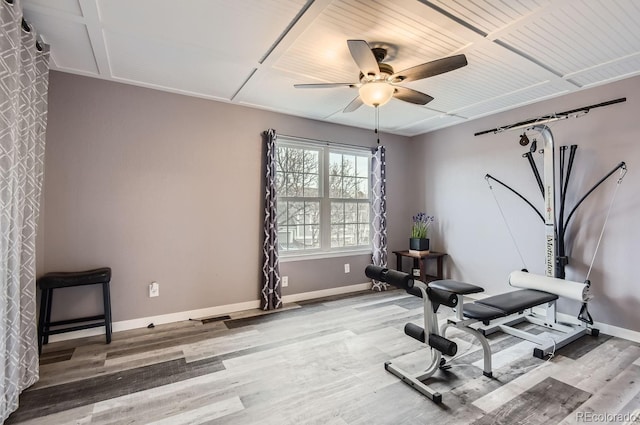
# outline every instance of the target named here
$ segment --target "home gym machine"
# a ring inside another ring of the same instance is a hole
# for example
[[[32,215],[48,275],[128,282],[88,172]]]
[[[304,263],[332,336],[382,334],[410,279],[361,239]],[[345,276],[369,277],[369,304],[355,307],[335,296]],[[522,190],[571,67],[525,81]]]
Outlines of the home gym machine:
[[[545,226],[545,276],[564,279],[566,267],[569,263],[565,244],[566,230],[577,209],[588,196],[617,171],[620,171],[615,190],[611,200],[591,263],[585,279],[585,284],[590,285],[589,278],[617,191],[627,172],[626,162],[620,162],[583,195],[571,210],[565,220],[567,190],[578,145],[560,146],[559,180],[557,182],[555,174],[556,166],[554,140],[551,130],[546,124],[552,122],[581,116],[593,109],[625,102],[626,98],[617,99],[523,121],[509,125],[479,132],[473,135],[477,136],[492,133],[494,134],[508,130],[525,129],[519,140],[520,146],[527,146],[530,142],[527,132],[538,133],[542,139],[543,171],[542,178],[533,157],[537,149],[537,139],[532,140],[530,150],[522,155],[528,161],[544,201],[544,210],[541,214],[536,207],[522,195],[502,181],[486,173],[485,177],[500,211],[515,247],[526,270],[525,262],[493,190],[492,181],[506,188],[529,205],[542,220]],[[586,299],[576,298],[583,303],[577,318],[584,324],[593,325],[593,320],[587,309]],[[559,211],[556,215],[556,203],[558,197],[560,202]],[[567,148],[569,152],[568,161],[565,162]],[[584,298],[590,298],[591,294],[586,293]]]
[[[526,131],[538,132],[542,138],[543,172],[542,178],[533,159],[538,144],[534,138],[529,152],[525,154],[544,199],[544,214],[539,212],[530,201],[509,186],[488,174],[486,178],[491,188],[490,180],[500,184],[518,196],[536,211],[545,224],[546,247],[545,252],[545,276],[534,275],[525,270],[511,272],[508,283],[517,290],[465,303],[464,296],[484,292],[483,288],[471,284],[449,280],[439,280],[426,284],[405,273],[371,265],[364,270],[367,277],[393,285],[421,298],[424,305],[424,328],[408,322],[404,330],[406,334],[430,347],[431,353],[428,366],[423,373],[413,376],[388,360],[384,368],[436,403],[442,403],[442,395],[424,383],[438,370],[449,368],[442,355],[455,356],[457,352],[457,343],[446,338],[446,331],[450,326],[469,334],[479,341],[483,352],[483,374],[491,378],[493,374],[491,364],[491,347],[485,335],[500,331],[534,343],[533,356],[542,359],[585,334],[597,336],[599,330],[592,328],[593,321],[587,307],[591,297],[589,275],[593,265],[593,259],[584,282],[569,281],[565,279],[565,267],[568,263],[564,245],[565,229],[579,205],[599,186],[616,171],[620,170],[616,192],[627,171],[626,163],[621,162],[589,190],[577,203],[564,220],[566,195],[577,146],[571,145],[568,162],[565,169],[566,145],[560,148],[560,168],[559,191],[556,190],[554,140],[547,123],[587,113],[592,109],[626,101],[625,98],[615,100],[559,113],[482,132],[477,135],[517,128],[527,128],[520,139],[520,144],[525,147],[529,142]],[[556,316],[556,300],[561,296],[583,302],[576,323],[559,323]],[[456,314],[439,328],[437,314],[440,304],[453,308]],[[551,331],[536,335],[513,326],[524,321],[539,325]],[[594,254],[595,258],[615,197],[615,191]],[[560,212],[556,218],[556,191],[560,197]],[[544,309],[543,315],[535,310]]]

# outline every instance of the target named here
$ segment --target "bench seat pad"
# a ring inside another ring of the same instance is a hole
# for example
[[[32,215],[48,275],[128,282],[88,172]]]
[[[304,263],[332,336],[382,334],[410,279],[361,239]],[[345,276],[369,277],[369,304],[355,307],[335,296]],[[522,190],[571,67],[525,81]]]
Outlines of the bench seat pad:
[[[475,301],[475,303],[501,310],[508,315],[512,314],[546,303],[559,299],[557,295],[540,291],[528,289],[524,289],[505,293],[485,298]]]
[[[502,310],[480,304],[476,303],[465,303],[463,306],[463,315],[468,318],[483,321],[488,321],[506,316],[507,314]]]
[[[482,292],[485,290],[481,287],[463,282],[452,280],[438,280],[430,283],[429,284],[430,287],[435,289],[442,290],[454,293],[463,295]]]
[[[110,282],[111,276],[111,268],[107,267],[97,269],[75,272],[51,272],[44,275],[38,279],[38,286],[42,289],[51,289],[85,285],[96,284],[101,284]]]

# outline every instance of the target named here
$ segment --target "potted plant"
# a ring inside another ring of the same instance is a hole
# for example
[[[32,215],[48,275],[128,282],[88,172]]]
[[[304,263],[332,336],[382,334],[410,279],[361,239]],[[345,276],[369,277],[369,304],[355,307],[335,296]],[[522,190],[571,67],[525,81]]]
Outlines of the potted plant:
[[[431,223],[435,220],[434,216],[427,216],[425,212],[421,212],[414,216],[413,217],[413,222],[410,241],[410,250],[419,251],[428,251],[429,247],[428,230]]]

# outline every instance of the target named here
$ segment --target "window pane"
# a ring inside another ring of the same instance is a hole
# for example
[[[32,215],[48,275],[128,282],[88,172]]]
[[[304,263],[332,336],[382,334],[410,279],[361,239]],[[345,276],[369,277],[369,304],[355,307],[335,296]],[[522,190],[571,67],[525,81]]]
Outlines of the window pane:
[[[341,173],[345,176],[355,176],[356,168],[356,159],[355,155],[343,155],[343,173]]]
[[[280,231],[280,227],[286,225],[287,223],[287,202],[285,201],[278,200],[277,205],[277,221]]]
[[[344,246],[356,246],[357,244],[357,225],[353,224],[348,224],[344,226]]]
[[[286,160],[288,148],[284,147],[277,147],[276,154],[276,171],[279,172],[286,170]]]
[[[342,175],[342,155],[340,154],[334,153],[330,153],[329,158],[329,174],[332,175]]]
[[[305,174],[304,197],[319,197],[319,179],[317,174]]]
[[[361,199],[368,199],[368,195],[369,191],[368,189],[369,183],[368,179],[361,178],[357,178],[356,183],[357,187],[356,192],[356,198]]]
[[[295,250],[304,249],[304,226],[299,225],[297,226],[289,226],[290,235],[289,236],[288,246],[290,250]]]
[[[366,224],[359,224],[358,227],[358,245],[368,245],[370,240],[369,236],[370,232],[370,227],[368,223]]]
[[[305,150],[301,149],[293,148],[289,148],[289,154],[287,160],[286,169],[290,172],[296,172],[300,173],[304,171],[304,160]]]
[[[310,249],[315,249],[320,248],[320,229],[319,225],[306,225],[305,228],[305,248]]]
[[[366,178],[370,177],[369,176],[369,158],[361,156],[358,156],[356,160],[356,176]]]
[[[320,224],[320,202],[305,202],[305,224]]]
[[[304,224],[304,202],[289,202],[288,211],[288,225]]]
[[[315,151],[308,150],[306,153],[304,167],[304,171],[308,173],[318,174],[319,170],[319,152]]]
[[[338,176],[330,176],[329,180],[330,188],[329,193],[329,197],[334,198],[341,198],[342,196],[342,178]]]
[[[288,243],[287,245],[288,239],[288,228],[285,226],[280,226],[278,229],[278,242],[281,250],[287,250],[288,248]]]
[[[340,247],[344,246],[344,229],[343,225],[332,225],[331,228],[331,247]]]
[[[331,205],[331,223],[333,224],[340,223],[344,223],[344,204],[341,202],[332,202]]]
[[[355,199],[356,197],[356,179],[353,177],[345,177],[343,180],[343,192],[342,197],[344,198]]]
[[[357,218],[358,223],[369,223],[370,204],[366,203],[358,203],[358,220]]]
[[[282,172],[277,172],[275,178],[275,182],[277,194],[277,196],[284,196],[286,193],[286,185],[285,174]]]
[[[301,173],[291,173],[291,178],[292,186],[290,191],[291,195],[289,196],[299,197],[303,197],[304,191],[305,179],[306,175]]]
[[[344,215],[344,219],[345,223],[356,223],[357,221],[357,205],[358,204],[349,202],[344,204],[345,213]]]

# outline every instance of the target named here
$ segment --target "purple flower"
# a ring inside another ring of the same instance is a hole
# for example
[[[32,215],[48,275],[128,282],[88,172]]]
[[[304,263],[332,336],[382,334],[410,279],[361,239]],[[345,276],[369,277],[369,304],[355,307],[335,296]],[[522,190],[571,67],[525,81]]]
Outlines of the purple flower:
[[[418,214],[412,217],[413,221],[411,236],[413,238],[426,238],[428,233],[428,229],[431,224],[435,219],[435,216],[430,216],[423,212],[419,212]]]

